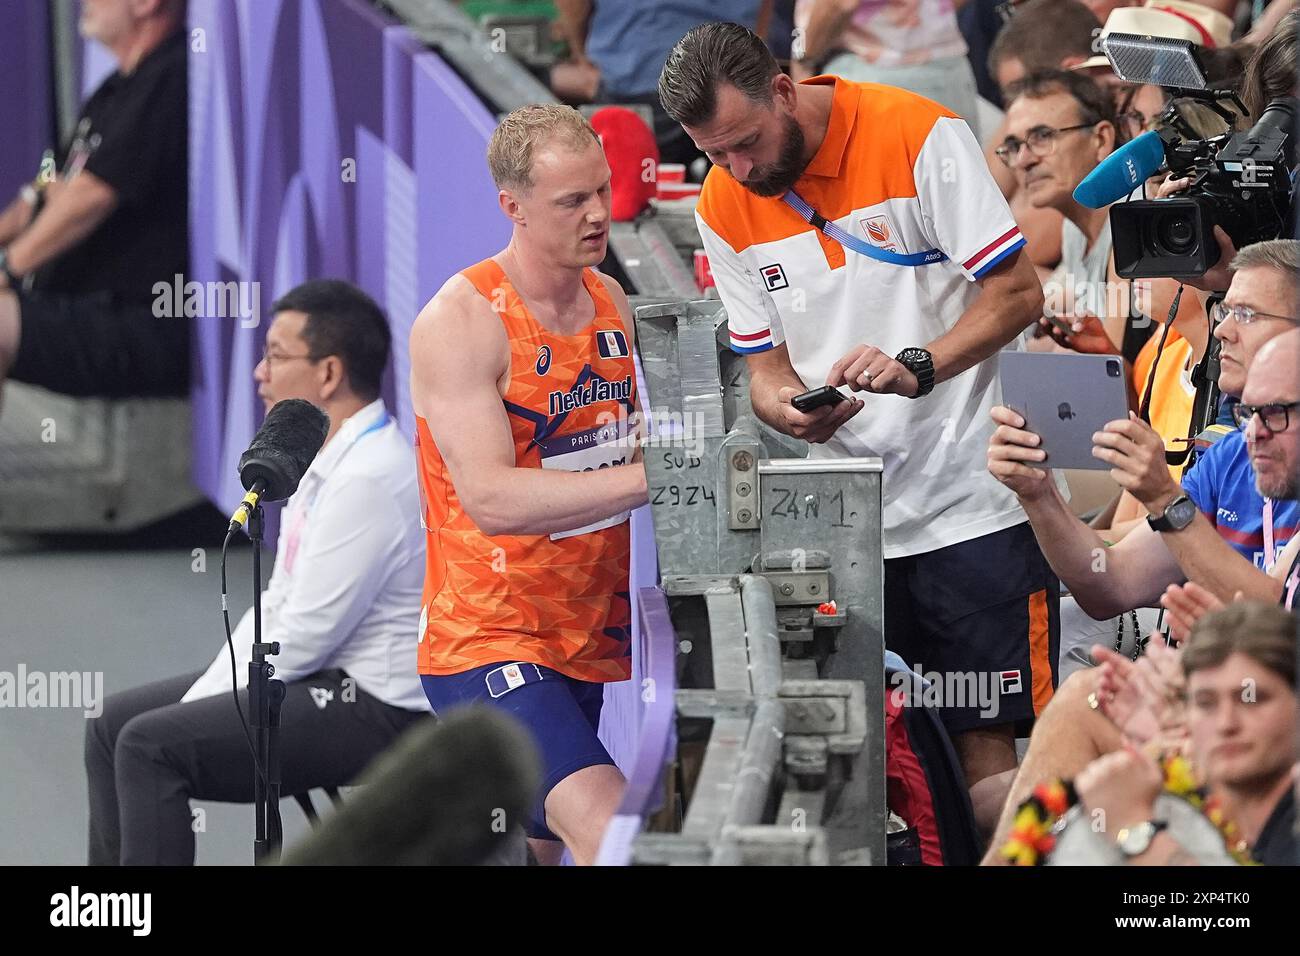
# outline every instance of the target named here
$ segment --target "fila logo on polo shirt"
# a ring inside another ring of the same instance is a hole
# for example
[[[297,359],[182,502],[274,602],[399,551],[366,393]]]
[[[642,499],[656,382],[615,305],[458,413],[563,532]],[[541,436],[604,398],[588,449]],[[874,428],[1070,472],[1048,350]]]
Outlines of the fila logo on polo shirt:
[[[1009,694],[1020,693],[1023,688],[1020,670],[1009,670],[1000,672],[1000,681],[1001,693],[1005,695]]]
[[[771,292],[787,288],[789,284],[783,268],[779,263],[761,267],[760,272],[767,290]]]
[[[618,330],[599,330],[596,334],[599,353],[602,358],[619,358],[628,357],[629,353],[625,336],[623,332]]]

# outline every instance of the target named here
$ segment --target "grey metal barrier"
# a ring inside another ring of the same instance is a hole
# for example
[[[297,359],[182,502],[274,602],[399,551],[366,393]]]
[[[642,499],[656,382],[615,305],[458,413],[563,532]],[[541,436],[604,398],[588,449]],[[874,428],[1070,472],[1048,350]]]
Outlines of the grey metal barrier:
[[[676,751],[663,777],[670,818],[631,840],[631,862],[642,864],[884,864],[885,858],[883,563],[881,540],[881,462],[877,459],[808,459],[807,446],[769,428],[751,412],[745,361],[727,345],[725,311],[717,300],[650,304],[636,309],[638,342],[645,375],[646,467],[664,593],[676,642]]]

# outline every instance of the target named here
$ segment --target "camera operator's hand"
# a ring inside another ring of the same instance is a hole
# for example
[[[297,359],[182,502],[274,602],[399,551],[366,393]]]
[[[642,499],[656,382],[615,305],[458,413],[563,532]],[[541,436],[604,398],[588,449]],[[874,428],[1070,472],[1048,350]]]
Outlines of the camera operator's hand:
[[[1023,417],[1013,410],[1004,406],[994,406],[989,414],[997,426],[991,438],[987,454],[989,473],[1023,500],[1032,500],[1051,493],[1054,486],[1051,477],[1051,471],[1029,463],[1041,463],[1047,455],[1041,448],[1041,436],[1026,429]]]
[[[1041,317],[1035,332],[1036,337],[1048,336],[1059,345],[1084,354],[1097,354],[1116,355],[1121,354],[1111,340],[1099,318],[1086,312],[1078,315],[1063,314],[1053,318]]]
[[[835,404],[814,409],[808,412],[801,412],[793,406],[792,399],[801,393],[800,389],[787,386],[779,389],[777,395],[779,412],[783,421],[783,432],[811,443],[824,443],[848,420],[858,413],[865,406],[861,399],[851,398]]]
[[[865,391],[877,394],[896,394],[908,397],[915,396],[919,388],[919,383],[915,375],[899,362],[876,347],[865,345],[858,345],[832,365],[825,384],[833,386],[847,385],[855,391]]]
[[[1188,285],[1205,292],[1225,292],[1230,286],[1233,274],[1229,265],[1238,253],[1232,241],[1221,227],[1216,225],[1214,229],[1214,235],[1218,243],[1220,255],[1216,264],[1199,277],[1194,277],[1183,280]]]
[[[1170,473],[1165,456],[1165,444],[1160,435],[1130,410],[1128,419],[1109,422],[1102,431],[1093,434],[1094,446],[1092,452],[1094,457],[1111,465],[1110,475],[1123,489],[1129,491],[1154,517],[1162,515],[1166,506],[1181,494],[1181,489]]]
[[[1159,199],[1164,199],[1183,191],[1191,184],[1192,179],[1190,176],[1177,178],[1170,172],[1157,190],[1154,198]]]

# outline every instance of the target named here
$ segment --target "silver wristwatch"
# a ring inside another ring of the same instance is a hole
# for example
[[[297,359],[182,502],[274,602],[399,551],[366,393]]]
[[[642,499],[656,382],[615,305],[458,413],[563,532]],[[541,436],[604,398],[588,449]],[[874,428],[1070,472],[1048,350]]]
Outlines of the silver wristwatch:
[[[1146,851],[1157,833],[1166,828],[1167,824],[1163,821],[1153,821],[1147,820],[1130,827],[1121,828],[1116,835],[1116,843],[1121,852],[1127,857],[1132,858],[1140,855]]]

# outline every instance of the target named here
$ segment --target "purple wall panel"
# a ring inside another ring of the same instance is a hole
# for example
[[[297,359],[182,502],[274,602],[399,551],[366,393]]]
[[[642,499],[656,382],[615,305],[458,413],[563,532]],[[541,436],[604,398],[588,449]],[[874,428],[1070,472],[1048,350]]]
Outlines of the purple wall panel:
[[[0,83],[5,93],[0,99],[0,205],[6,207],[23,183],[35,178],[43,151],[53,145],[52,82],[48,20],[49,14],[46,0],[19,0],[0,5]]]

